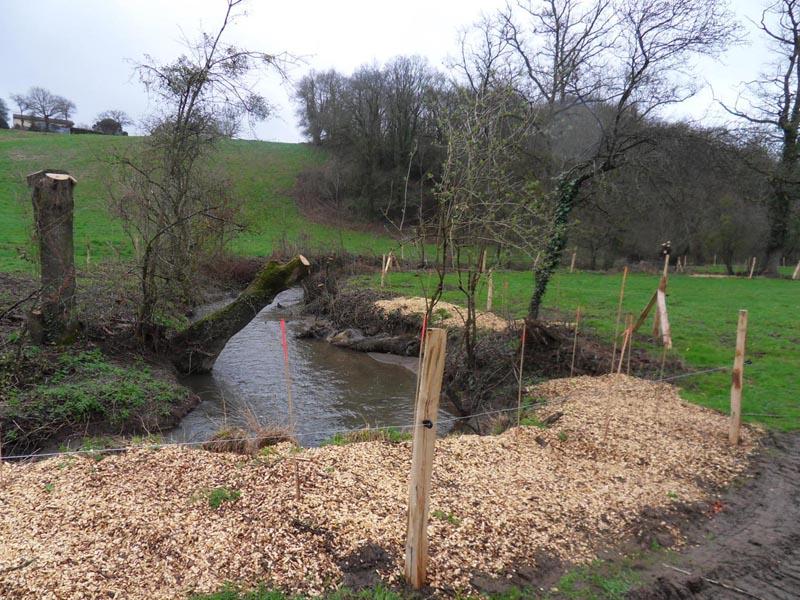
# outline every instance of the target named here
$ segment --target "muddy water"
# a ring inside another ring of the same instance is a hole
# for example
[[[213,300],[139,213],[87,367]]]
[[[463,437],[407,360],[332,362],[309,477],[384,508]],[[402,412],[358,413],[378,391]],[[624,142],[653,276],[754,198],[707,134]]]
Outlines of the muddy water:
[[[168,436],[172,441],[195,441],[207,439],[223,425],[242,425],[245,412],[252,411],[261,423],[286,424],[288,419],[287,385],[280,331],[280,318],[286,319],[295,430],[299,441],[303,446],[317,445],[337,431],[362,428],[366,426],[409,425],[412,419],[415,376],[408,367],[415,361],[406,361],[405,367],[387,356],[374,356],[338,348],[319,340],[295,339],[298,324],[292,307],[302,299],[302,291],[293,289],[282,293],[247,326],[228,342],[209,375],[186,377],[182,382],[194,390],[203,400]]]

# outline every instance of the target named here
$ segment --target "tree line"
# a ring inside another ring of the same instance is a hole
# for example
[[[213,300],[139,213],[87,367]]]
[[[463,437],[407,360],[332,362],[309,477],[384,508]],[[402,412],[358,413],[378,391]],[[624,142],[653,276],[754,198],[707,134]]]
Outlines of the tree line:
[[[616,260],[653,260],[663,240],[671,240],[676,252],[698,262],[716,259],[733,271],[735,262],[757,254],[766,274],[776,274],[781,261],[800,253],[797,176],[800,77],[798,73],[800,7],[790,0],[782,0],[766,10],[760,30],[773,41],[774,58],[780,64],[774,75],[743,88],[748,107],[726,107],[734,118],[726,128],[666,120],[664,110],[685,100],[697,91],[690,65],[697,56],[715,57],[742,38],[741,29],[723,1],[691,0],[655,4],[638,0],[550,0],[535,2],[522,0],[486,17],[462,35],[456,58],[444,73],[417,57],[398,57],[383,65],[364,65],[349,76],[335,71],[311,72],[298,83],[296,97],[299,120],[311,143],[330,149],[331,161],[304,174],[301,191],[356,217],[387,220],[394,225],[423,224],[439,212],[449,191],[444,176],[468,139],[473,144],[470,167],[505,144],[502,167],[515,176],[514,186],[494,191],[491,213],[494,233],[484,235],[487,245],[519,248],[522,235],[517,212],[527,215],[531,236],[548,242],[523,245],[538,258],[537,277],[542,292],[565,247],[575,245],[591,267],[611,267]],[[465,201],[484,207],[469,218],[482,223],[489,206],[471,194]],[[538,218],[531,220],[531,194],[537,195]],[[495,212],[499,203],[504,204],[503,216]]]

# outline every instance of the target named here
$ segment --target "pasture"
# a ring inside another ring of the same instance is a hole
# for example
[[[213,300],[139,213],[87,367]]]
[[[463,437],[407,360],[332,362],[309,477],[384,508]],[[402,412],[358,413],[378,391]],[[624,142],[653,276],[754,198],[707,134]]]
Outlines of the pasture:
[[[800,282],[786,279],[708,278],[674,273],[669,278],[668,305],[674,347],[669,356],[680,358],[688,368],[698,371],[732,365],[739,308],[749,310],[746,357],[753,362],[745,366],[744,419],[783,430],[800,429],[800,317]],[[577,306],[581,307],[583,325],[607,341],[612,340],[621,280],[621,273],[575,272],[560,271],[549,286],[545,299],[545,316],[557,316],[573,321]],[[494,312],[516,318],[524,316],[533,285],[531,272],[501,271],[494,275]],[[729,406],[730,373],[725,370],[676,380],[687,400],[726,412]],[[658,284],[658,275],[634,273],[628,276],[622,313],[640,313]],[[416,272],[389,272],[385,287],[403,295],[422,295],[433,286],[433,276]],[[649,339],[651,319],[638,331],[633,347],[647,350],[660,358],[661,347]],[[457,277],[448,276],[443,300],[464,305],[464,296],[457,288]],[[485,285],[479,293],[479,309],[485,308]],[[378,287],[380,278],[372,277],[368,284]]]

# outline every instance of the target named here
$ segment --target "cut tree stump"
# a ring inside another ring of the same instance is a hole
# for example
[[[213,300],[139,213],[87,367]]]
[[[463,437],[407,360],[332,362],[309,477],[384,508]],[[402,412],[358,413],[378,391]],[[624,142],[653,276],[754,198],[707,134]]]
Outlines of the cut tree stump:
[[[76,274],[74,260],[73,221],[73,190],[76,180],[66,172],[55,170],[43,170],[27,175],[27,182],[32,191],[35,233],[38,242],[41,273],[41,294],[38,302],[28,315],[28,328],[35,343],[62,343],[66,341],[75,327],[72,315],[75,300]]]
[[[276,295],[300,281],[308,274],[310,263],[304,256],[299,255],[283,265],[271,260],[256,276],[244,291],[230,304],[200,319],[173,337],[170,341],[173,363],[180,372],[188,374],[209,373],[214,362],[229,339],[243,328],[266,306],[273,301]]]

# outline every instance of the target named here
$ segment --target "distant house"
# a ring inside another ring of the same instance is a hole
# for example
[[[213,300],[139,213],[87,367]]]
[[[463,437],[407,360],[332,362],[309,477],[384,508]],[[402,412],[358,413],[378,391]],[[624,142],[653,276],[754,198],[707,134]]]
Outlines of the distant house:
[[[50,118],[47,120],[41,117],[27,115],[13,114],[13,128],[18,129],[34,131],[48,131],[58,133],[64,133],[69,134],[74,124],[72,121],[64,119]]]

